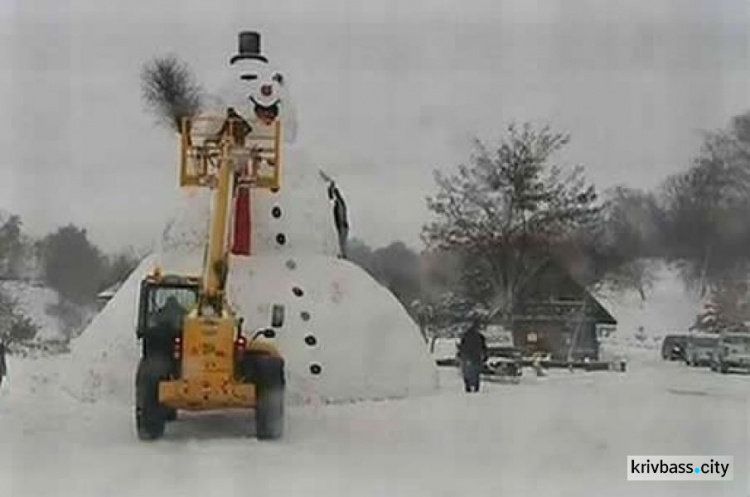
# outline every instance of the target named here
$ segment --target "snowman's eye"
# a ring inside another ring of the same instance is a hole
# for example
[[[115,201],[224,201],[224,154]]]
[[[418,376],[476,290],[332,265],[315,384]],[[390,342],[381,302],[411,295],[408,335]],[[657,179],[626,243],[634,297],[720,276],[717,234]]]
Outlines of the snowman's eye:
[[[283,78],[282,74],[278,73],[274,73],[271,79],[281,85],[283,85]]]
[[[240,77],[241,80],[252,81],[258,79],[258,76],[255,74],[241,74]]]

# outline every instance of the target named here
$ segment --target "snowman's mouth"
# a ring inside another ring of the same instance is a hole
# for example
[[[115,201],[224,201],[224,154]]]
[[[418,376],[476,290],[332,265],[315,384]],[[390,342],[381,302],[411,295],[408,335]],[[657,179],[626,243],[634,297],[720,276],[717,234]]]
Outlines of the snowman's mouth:
[[[277,108],[278,111],[278,107],[281,101],[278,99],[270,103],[262,103],[257,101],[254,96],[253,97],[252,95],[248,97],[251,102],[257,107],[262,107],[267,109],[276,108]]]
[[[279,112],[279,100],[269,105],[263,105],[254,100],[251,96],[250,99],[255,105],[254,110],[255,115],[262,121],[266,124],[272,124],[278,116]]]

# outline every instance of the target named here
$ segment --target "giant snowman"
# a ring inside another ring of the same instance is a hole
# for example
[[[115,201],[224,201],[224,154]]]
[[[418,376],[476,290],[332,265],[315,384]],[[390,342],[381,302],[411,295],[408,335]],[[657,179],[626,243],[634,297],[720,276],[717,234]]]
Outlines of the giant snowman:
[[[341,257],[327,181],[292,143],[297,125],[289,112],[286,82],[261,53],[258,33],[240,33],[239,52],[230,59],[229,82],[214,100],[215,112],[221,116],[230,105],[252,124],[262,126],[280,118],[285,142],[282,152],[281,186],[279,190],[252,189],[250,207],[250,256],[231,255],[227,295],[248,329],[267,327],[271,321],[271,308],[280,303],[286,311],[283,325],[277,328],[276,339],[286,361],[288,400],[293,403],[328,402],[391,398],[428,393],[437,387],[437,373],[417,327],[394,296],[359,267]],[[145,259],[74,345],[67,389],[71,394],[91,400],[109,396],[132,402],[133,378],[140,352],[134,331],[139,281],[157,265],[166,273],[201,274],[211,212],[210,190],[186,190],[152,255]]]

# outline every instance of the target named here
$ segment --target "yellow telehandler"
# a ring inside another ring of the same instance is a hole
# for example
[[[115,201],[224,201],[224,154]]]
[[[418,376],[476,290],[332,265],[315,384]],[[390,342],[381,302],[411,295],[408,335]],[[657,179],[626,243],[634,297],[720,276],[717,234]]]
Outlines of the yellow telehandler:
[[[230,204],[238,184],[253,188],[279,188],[280,148],[280,125],[277,121],[266,136],[254,135],[245,121],[229,108],[227,116],[184,118],[181,136],[180,186],[209,187],[214,192],[208,245],[201,275],[164,274],[158,267],[141,281],[136,335],[142,341],[142,352],[136,375],[135,420],[138,437],[142,440],[153,440],[162,437],[167,422],[176,418],[178,410],[195,411],[234,408],[254,409],[257,438],[274,439],[282,437],[285,385],[284,360],[273,342],[276,330],[283,322],[283,306],[273,305],[269,327],[255,330],[246,337],[243,333],[243,321],[229,305],[225,291],[228,272]],[[201,137],[201,130],[213,129]],[[262,161],[266,167],[258,167]]]

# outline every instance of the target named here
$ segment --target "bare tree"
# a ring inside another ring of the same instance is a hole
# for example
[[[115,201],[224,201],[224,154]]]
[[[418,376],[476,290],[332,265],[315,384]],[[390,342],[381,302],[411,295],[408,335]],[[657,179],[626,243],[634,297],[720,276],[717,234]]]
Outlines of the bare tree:
[[[706,135],[701,149],[689,170],[669,178],[665,184],[663,194],[666,215],[665,234],[670,258],[679,261],[687,284],[697,289],[702,294],[715,291],[717,286],[737,277],[744,278],[750,261],[746,249],[750,236],[750,159],[740,138],[742,129],[712,132]]]
[[[569,136],[551,131],[547,126],[538,130],[527,124],[520,127],[511,125],[506,136],[495,150],[491,151],[481,142],[476,142],[477,151],[468,165],[459,165],[457,173],[450,176],[435,173],[439,193],[428,199],[428,207],[434,215],[434,220],[423,227],[423,239],[429,248],[460,253],[463,261],[464,290],[472,301],[485,303],[490,309],[498,309],[510,317],[516,292],[540,266],[549,260],[551,248],[583,227],[597,222],[600,209],[593,186],[587,185],[580,167],[565,175],[558,165],[552,164],[553,156],[569,142]]]
[[[654,196],[648,193],[618,185],[605,193],[601,221],[595,229],[585,230],[572,240],[576,245],[572,251],[567,246],[562,246],[562,258],[572,275],[580,282],[587,285],[600,285],[616,291],[634,290],[638,292],[642,300],[646,300],[646,294],[653,284],[654,278],[653,268],[647,259],[659,257],[663,254],[661,234],[662,219],[663,215]],[[574,256],[580,254],[577,259],[566,257],[566,251]],[[570,242],[564,245],[574,245]]]
[[[144,65],[141,72],[141,87],[143,100],[150,111],[154,113],[161,122],[179,133],[181,129],[182,118],[195,116],[202,108],[204,93],[199,83],[186,63],[181,61],[174,54],[154,59]]]

